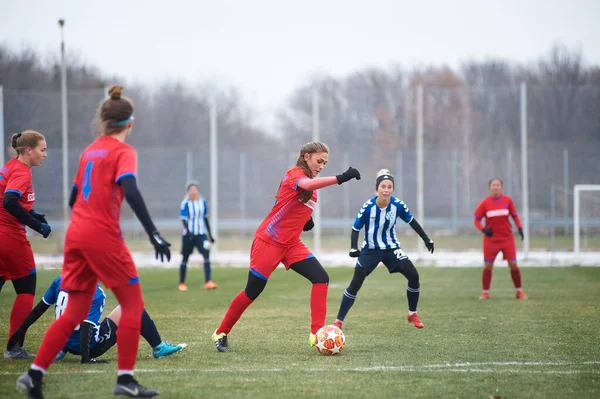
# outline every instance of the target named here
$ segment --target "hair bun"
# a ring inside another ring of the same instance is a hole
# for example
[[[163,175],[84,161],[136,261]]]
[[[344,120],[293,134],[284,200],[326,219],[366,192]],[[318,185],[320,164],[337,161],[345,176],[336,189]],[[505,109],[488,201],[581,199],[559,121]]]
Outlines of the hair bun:
[[[118,85],[111,85],[108,90],[109,97],[113,100],[117,100],[121,99],[122,94],[123,90],[122,86]]]

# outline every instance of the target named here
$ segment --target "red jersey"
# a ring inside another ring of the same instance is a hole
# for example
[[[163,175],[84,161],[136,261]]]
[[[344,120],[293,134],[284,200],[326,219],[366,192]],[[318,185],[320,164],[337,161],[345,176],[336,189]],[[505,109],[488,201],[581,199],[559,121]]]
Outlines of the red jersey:
[[[491,196],[488,197],[481,202],[475,211],[475,223],[478,228],[481,228],[481,219],[485,218],[485,227],[489,229],[493,232],[493,238],[505,238],[513,236],[512,228],[509,219],[509,214],[514,219],[515,223],[518,228],[522,227],[521,222],[512,199],[506,195],[502,195],[496,198]]]
[[[280,183],[280,187],[277,199],[275,204],[268,216],[266,217],[257,230],[256,237],[282,246],[286,246],[298,241],[303,228],[305,224],[309,219],[317,203],[317,190],[314,190],[311,199],[305,203],[302,203],[299,198],[302,191],[298,186],[299,181],[308,177],[302,169],[295,167],[288,171]]]
[[[32,173],[30,168],[25,164],[16,158],[13,158],[4,165],[0,171],[0,203],[1,205],[3,201],[5,193],[12,192],[19,194],[20,198],[18,203],[28,212],[31,210],[35,201],[35,195],[32,183]],[[7,232],[17,232],[24,235],[26,234],[25,227],[11,214],[2,206],[0,205],[0,230]]]
[[[122,244],[123,239],[120,227],[120,211],[124,196],[122,188],[118,183],[120,179],[126,176],[137,176],[137,153],[133,147],[110,136],[103,136],[98,138],[85,149],[80,158],[77,173],[73,183],[78,190],[66,239],[71,248],[92,249],[109,249]]]

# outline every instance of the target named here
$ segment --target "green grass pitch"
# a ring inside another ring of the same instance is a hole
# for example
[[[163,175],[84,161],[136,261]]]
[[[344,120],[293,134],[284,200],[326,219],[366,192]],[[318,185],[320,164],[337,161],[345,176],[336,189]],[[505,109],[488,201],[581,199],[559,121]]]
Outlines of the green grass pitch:
[[[212,275],[220,287],[212,292],[202,289],[203,271],[196,267],[188,271],[188,292],[177,292],[178,269],[141,269],[145,306],[155,321],[163,340],[188,343],[188,349],[171,357],[155,361],[146,342],[141,339],[136,376],[142,384],[160,390],[162,398],[301,398],[324,397],[355,398],[491,398],[600,398],[600,268],[523,268],[522,272],[528,301],[516,301],[507,267],[495,269],[490,301],[479,301],[481,270],[477,268],[421,268],[421,297],[418,311],[426,327],[417,330],[406,322],[406,281],[402,275],[390,275],[381,266],[366,281],[344,325],[347,346],[339,357],[324,357],[308,346],[310,284],[293,272],[276,271],[261,296],[247,311],[230,335],[231,353],[217,353],[210,339],[233,297],[244,287],[248,270],[216,267]],[[109,364],[83,366],[71,355],[51,367],[45,378],[45,395],[49,398],[111,397],[116,373],[116,347],[103,356]],[[329,268],[331,286],[328,304],[328,324],[334,321],[342,293],[351,278],[351,268]],[[16,398],[15,379],[29,366],[26,361],[2,361],[0,369],[0,398]],[[5,345],[10,309],[15,294],[9,282],[0,294],[0,335]],[[25,347],[35,352],[54,314],[50,310],[30,329]],[[36,304],[59,270],[39,272]],[[105,315],[117,304],[109,292]]]

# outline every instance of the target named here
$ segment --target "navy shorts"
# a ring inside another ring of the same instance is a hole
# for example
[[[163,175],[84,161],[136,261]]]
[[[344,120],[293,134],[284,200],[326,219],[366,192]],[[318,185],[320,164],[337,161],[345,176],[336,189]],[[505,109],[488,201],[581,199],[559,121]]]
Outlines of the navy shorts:
[[[96,358],[102,355],[116,344],[117,337],[116,336],[117,326],[110,318],[104,318],[100,324],[97,336],[92,336],[90,344],[90,358]],[[68,349],[66,347],[64,350],[69,353],[80,356],[81,354],[79,350]]]
[[[402,249],[371,249],[363,248],[357,260],[356,268],[364,268],[366,271],[366,275],[370,275],[381,262],[385,265],[390,273],[394,273],[403,272],[404,267],[410,265],[413,267],[412,263]]]
[[[190,256],[193,252],[196,247],[201,255],[202,254],[205,259],[208,259],[210,250],[204,248],[204,243],[207,239],[207,234],[201,234],[199,235],[193,235],[190,240],[190,236],[186,235],[182,236],[182,240],[181,253],[184,256]]]

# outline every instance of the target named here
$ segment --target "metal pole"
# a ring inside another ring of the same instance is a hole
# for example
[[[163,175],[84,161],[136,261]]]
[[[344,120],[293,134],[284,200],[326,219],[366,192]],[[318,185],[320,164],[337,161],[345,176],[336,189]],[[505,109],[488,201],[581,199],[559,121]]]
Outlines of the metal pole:
[[[471,111],[470,88],[467,87],[465,94],[465,111],[464,126],[463,147],[462,152],[464,160],[464,173],[465,195],[464,202],[466,210],[470,215],[472,211],[471,206],[471,166],[470,161],[471,149]]]
[[[511,195],[512,181],[512,168],[513,158],[512,149],[508,148],[510,149],[507,149],[506,158],[506,174],[505,178],[506,184],[504,192],[509,196]]]
[[[65,234],[69,220],[69,214],[68,199],[69,195],[68,172],[68,113],[67,90],[67,82],[66,65],[65,52],[64,29],[65,20],[61,18],[58,22],[60,27],[61,41],[61,93],[62,145],[62,179],[63,209],[63,228]]]
[[[564,147],[563,152],[563,203],[564,231],[564,235],[568,235],[569,226],[568,217],[569,217],[568,213],[569,191],[569,180],[568,176],[569,168],[569,158],[568,149]]]
[[[320,141],[320,126],[319,103],[319,92],[315,87],[312,92],[312,137],[313,141]],[[313,229],[314,253],[319,254],[321,250],[321,201],[318,199],[317,203],[314,210],[313,215],[315,226]]]
[[[242,222],[242,233],[244,233],[245,235],[247,206],[246,201],[247,201],[246,194],[247,189],[246,182],[247,184],[246,162],[247,154],[241,151],[240,156],[240,165],[239,169],[240,187],[240,218]]]
[[[551,213],[550,218],[552,222],[551,231],[551,252],[555,252],[555,223],[554,223],[556,215],[556,195],[555,191],[556,187],[553,183],[551,186],[550,201],[551,205]]]
[[[457,185],[458,183],[458,179],[457,174],[458,174],[457,150],[453,148],[451,155],[451,160],[452,164],[451,173],[452,196],[451,200],[452,208],[452,229],[455,233],[457,229],[458,209],[458,189]]]
[[[397,151],[396,160],[396,171],[395,186],[396,196],[401,199],[402,199],[403,187],[403,155],[402,151]]]
[[[191,151],[187,151],[186,154],[186,182],[192,180],[193,178],[193,161],[192,157],[193,155]]]
[[[525,258],[528,258],[529,246],[529,238],[530,234],[529,225],[529,214],[528,191],[528,160],[527,117],[527,87],[525,82],[522,82],[520,88],[521,134],[521,168],[522,190],[523,225],[524,231],[523,249]]]
[[[417,164],[416,167],[417,173],[416,177],[417,181],[417,218],[419,223],[424,227],[424,202],[423,193],[424,189],[423,180],[423,136],[424,132],[423,109],[423,86],[419,85],[417,88],[417,121],[416,144],[416,160]],[[421,240],[417,240],[417,246],[419,254],[423,252],[423,244]]]
[[[5,150],[4,123],[3,108],[4,110],[3,99],[3,88],[0,84],[0,166],[3,166],[5,162]]]
[[[578,256],[580,252],[580,191],[578,185],[575,185],[574,188],[573,214],[574,220],[574,252],[575,256]]]
[[[343,203],[344,208],[343,209],[343,217],[345,221],[350,219],[350,186],[351,185],[347,184],[342,185],[344,202]],[[343,163],[344,167],[350,165],[350,159],[348,152],[343,152]]]
[[[216,101],[214,97],[210,105],[209,127],[210,143],[210,185],[211,189],[210,198],[211,205],[210,216],[211,231],[214,237],[218,237],[218,183],[217,179],[218,171],[218,150],[217,139],[218,135],[217,128],[218,130],[217,117],[217,106]]]

